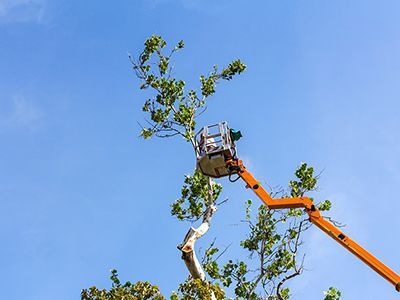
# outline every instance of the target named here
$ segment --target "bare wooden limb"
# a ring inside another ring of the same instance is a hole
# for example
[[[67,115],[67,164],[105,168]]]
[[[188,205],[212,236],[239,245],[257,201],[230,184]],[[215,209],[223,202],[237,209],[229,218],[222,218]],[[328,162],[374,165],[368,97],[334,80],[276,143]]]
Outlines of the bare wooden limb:
[[[301,274],[303,270],[304,260],[305,256],[304,255],[300,266],[298,267],[296,267],[296,263],[295,258],[294,256],[295,266],[294,271],[292,274],[288,275],[281,280],[277,285],[276,292],[277,298],[280,300],[284,300],[281,295],[281,290],[284,283],[289,280],[300,275],[302,275]]]
[[[209,230],[213,214],[216,212],[217,208],[212,204],[207,207],[207,208],[204,214],[202,224],[196,229],[192,227],[189,230],[185,236],[185,237],[182,244],[177,247],[183,252],[188,253],[194,251],[194,247],[196,240],[200,238]]]
[[[281,290],[282,286],[286,281],[291,279],[301,274],[301,269],[298,269],[293,273],[285,277],[278,283],[276,292],[278,300],[284,300],[281,295]]]

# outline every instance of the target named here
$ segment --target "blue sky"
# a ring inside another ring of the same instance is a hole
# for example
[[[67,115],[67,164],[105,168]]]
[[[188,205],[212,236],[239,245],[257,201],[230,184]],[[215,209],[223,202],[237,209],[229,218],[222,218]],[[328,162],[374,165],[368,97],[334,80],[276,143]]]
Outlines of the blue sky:
[[[213,64],[224,65],[239,57],[249,66],[247,72],[231,82],[219,85],[217,94],[210,100],[208,114],[199,123],[206,124],[226,120],[234,127],[242,130],[244,136],[239,145],[239,153],[257,178],[272,185],[285,185],[299,162],[305,161],[324,171],[315,198],[332,200],[334,206],[330,216],[348,225],[343,230],[395,270],[400,271],[398,231],[400,203],[397,193],[400,182],[400,89],[400,25],[398,1],[266,1],[157,0],[126,1],[0,0],[0,234],[1,242],[0,253],[2,298],[11,300],[79,299],[80,290],[94,284],[100,287],[109,287],[109,269],[118,268],[122,280],[150,280],[168,294],[188,275],[176,247],[190,225],[178,222],[169,216],[169,205],[178,195],[183,176],[195,167],[189,144],[179,140],[140,140],[137,122],[144,119],[139,108],[144,100],[127,58],[127,53],[138,54],[146,37],[158,33],[171,43],[184,39],[187,46],[175,61],[175,73],[191,86],[196,86],[199,74],[207,74]],[[323,299],[322,291],[332,285],[342,289],[343,299],[398,299],[394,288],[314,227],[305,237],[306,273],[290,284],[295,299]],[[215,236],[222,247],[233,242],[231,255],[241,255],[236,244],[243,237],[244,229],[240,224],[245,199],[254,198],[240,183],[233,184],[222,180],[229,203],[216,214],[211,231],[197,244],[204,249]]]

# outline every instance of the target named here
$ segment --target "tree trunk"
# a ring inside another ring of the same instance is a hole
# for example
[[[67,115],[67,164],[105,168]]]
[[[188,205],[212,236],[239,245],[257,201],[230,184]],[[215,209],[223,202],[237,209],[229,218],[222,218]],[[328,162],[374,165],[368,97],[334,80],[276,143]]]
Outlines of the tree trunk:
[[[205,234],[209,230],[211,223],[212,216],[213,216],[217,209],[214,204],[212,184],[213,184],[212,179],[208,176],[207,188],[208,186],[207,206],[202,221],[201,225],[196,229],[191,227],[187,233],[181,245],[178,245],[178,249],[182,251],[182,257],[189,272],[193,279],[197,279],[206,280],[206,276],[204,271],[196,255],[195,250],[195,242]],[[214,295],[212,295],[212,299],[216,299]]]

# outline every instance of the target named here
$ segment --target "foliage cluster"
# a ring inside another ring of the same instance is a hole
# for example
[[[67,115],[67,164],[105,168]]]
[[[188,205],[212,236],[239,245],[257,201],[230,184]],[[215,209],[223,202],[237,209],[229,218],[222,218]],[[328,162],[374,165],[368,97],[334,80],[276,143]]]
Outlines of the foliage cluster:
[[[195,221],[199,219],[204,213],[207,205],[208,199],[208,191],[207,178],[198,170],[196,170],[193,175],[186,175],[184,180],[184,184],[181,189],[181,197],[171,204],[171,215],[177,217],[178,220],[182,220]],[[219,196],[222,190],[222,185],[218,183],[212,182],[212,191],[214,204]]]
[[[200,75],[200,85],[199,89],[185,89],[186,85],[185,81],[172,77],[172,67],[170,63],[172,55],[185,47],[182,40],[165,55],[167,42],[159,36],[154,35],[146,40],[143,51],[137,60],[130,58],[133,68],[137,76],[142,82],[140,89],[152,89],[154,93],[143,105],[142,110],[149,115],[146,126],[142,127],[141,136],[145,138],[149,138],[155,135],[159,137],[168,137],[180,135],[189,141],[194,137],[196,122],[196,118],[205,111],[206,99],[215,93],[217,83],[221,80],[231,80],[235,75],[243,72],[247,67],[239,60],[232,61],[229,65],[221,70],[215,64],[208,75]]]

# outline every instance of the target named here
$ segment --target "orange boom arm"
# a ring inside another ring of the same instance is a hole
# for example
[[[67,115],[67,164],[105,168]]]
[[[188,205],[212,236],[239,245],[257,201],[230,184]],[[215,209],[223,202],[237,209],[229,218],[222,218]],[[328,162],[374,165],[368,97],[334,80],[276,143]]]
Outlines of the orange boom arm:
[[[317,208],[308,197],[286,198],[272,198],[269,194],[252,175],[251,173],[247,171],[241,160],[231,159],[227,161],[227,167],[232,174],[238,174],[242,180],[246,183],[246,187],[251,189],[270,209],[304,208],[308,215],[311,222],[360,259],[388,281],[395,286],[396,290],[400,292],[400,276],[363,248],[345,234],[330,222],[323,218]]]

